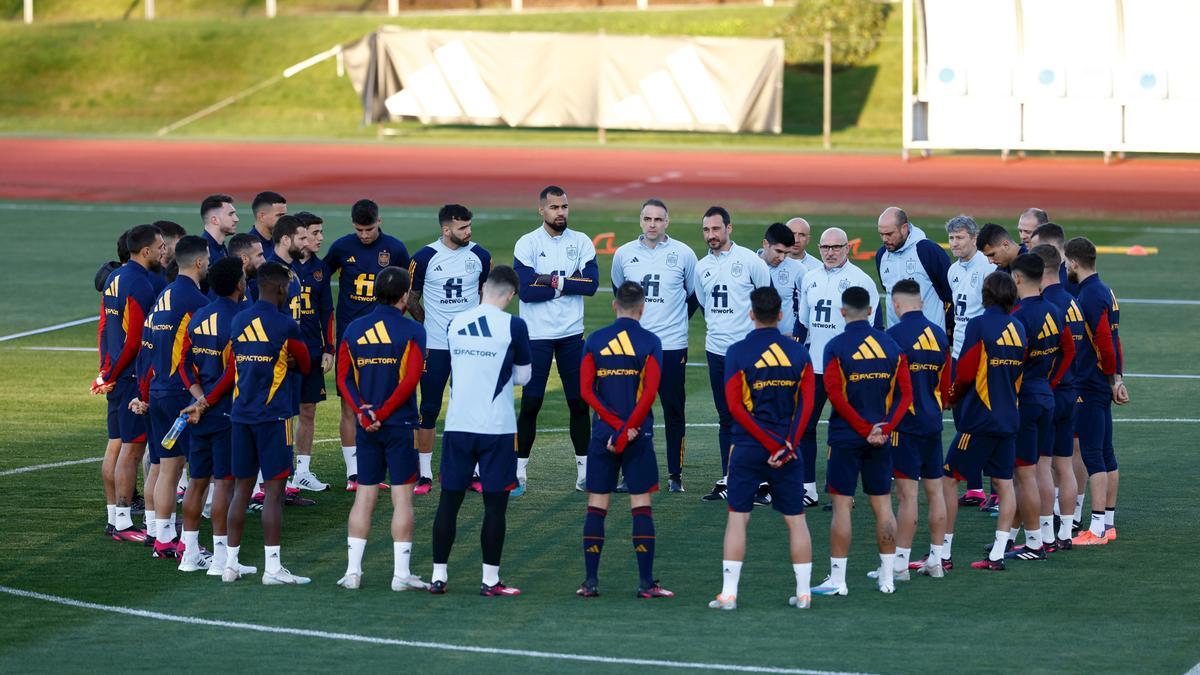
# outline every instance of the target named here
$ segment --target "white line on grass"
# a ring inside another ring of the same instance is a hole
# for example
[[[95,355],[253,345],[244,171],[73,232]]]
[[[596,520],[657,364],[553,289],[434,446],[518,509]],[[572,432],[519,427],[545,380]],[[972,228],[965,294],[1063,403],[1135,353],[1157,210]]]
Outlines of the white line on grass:
[[[65,461],[53,463],[41,464],[0,471],[0,477],[25,473],[46,469],[99,462],[103,460],[102,456],[82,459]]]
[[[99,316],[87,317],[67,322],[36,329],[3,336],[0,336],[0,342],[46,333],[62,329],[98,321]]]
[[[83,601],[4,586],[0,586],[0,592],[13,596],[65,606],[133,617],[198,626],[349,642],[422,649],[444,652],[455,652],[614,665],[650,666],[681,669],[738,672],[775,673],[794,675],[834,675],[834,671],[729,664],[630,658],[501,648],[388,638],[364,635],[200,618]]]

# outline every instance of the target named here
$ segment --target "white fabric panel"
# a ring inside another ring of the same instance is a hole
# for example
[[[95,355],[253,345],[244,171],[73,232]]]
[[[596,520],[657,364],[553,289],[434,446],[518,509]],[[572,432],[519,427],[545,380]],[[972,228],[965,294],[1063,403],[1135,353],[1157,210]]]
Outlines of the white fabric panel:
[[[1051,101],[1029,101],[1024,104],[1023,123],[1024,142],[1035,147],[1062,149],[1098,148],[1103,149],[1117,147],[1121,142],[1121,108],[1119,103],[1088,100],[1059,99]]]

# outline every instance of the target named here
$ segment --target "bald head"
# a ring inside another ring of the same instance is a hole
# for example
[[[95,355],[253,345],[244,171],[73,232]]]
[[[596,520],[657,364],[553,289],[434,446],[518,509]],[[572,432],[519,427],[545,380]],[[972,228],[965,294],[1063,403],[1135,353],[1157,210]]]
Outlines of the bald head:
[[[788,255],[791,259],[803,259],[806,255],[806,248],[810,241],[811,233],[811,227],[807,220],[801,217],[796,217],[787,221],[785,224],[792,233],[795,240],[795,243]]]
[[[1017,227],[1023,245],[1029,246],[1034,231],[1040,226],[1049,222],[1048,214],[1042,209],[1033,207],[1024,211],[1019,217]]]
[[[907,240],[909,233],[909,221],[906,213],[898,207],[892,206],[885,209],[878,218],[877,230],[884,247],[889,251],[893,252],[901,248]]]
[[[821,235],[819,246],[822,259],[827,269],[834,269],[845,263],[848,257],[848,236],[842,228],[833,227],[825,230]]]

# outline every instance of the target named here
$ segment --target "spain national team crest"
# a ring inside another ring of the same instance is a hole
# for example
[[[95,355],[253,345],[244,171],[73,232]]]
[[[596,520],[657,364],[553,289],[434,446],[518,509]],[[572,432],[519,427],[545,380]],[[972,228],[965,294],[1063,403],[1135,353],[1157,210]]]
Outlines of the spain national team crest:
[[[740,278],[744,270],[744,266],[739,262],[735,262],[731,269],[731,273],[734,278]]]
[[[971,282],[970,282],[972,286],[977,286],[979,283],[979,277],[980,275],[978,271],[974,271],[971,276]]]
[[[318,269],[313,272],[313,279],[319,283],[323,281],[323,271]]]
[[[572,259],[577,258],[579,254],[579,250],[578,246],[572,244],[567,247],[566,252],[568,257]]]
[[[789,283],[790,275],[789,271],[783,270],[779,274],[779,279],[780,283],[785,285]]]
[[[916,261],[912,260],[908,260],[906,264],[906,273],[910,275],[915,274],[916,270]]]
[[[843,279],[838,283],[838,288],[839,292],[844,292],[849,288],[851,284],[848,279]]]
[[[378,265],[381,267],[388,267],[390,264],[390,251],[386,250],[383,250],[379,252],[377,259]]]
[[[478,273],[478,261],[473,257],[468,257],[465,263],[465,269],[468,275],[472,275]]]
[[[678,254],[671,252],[666,258],[666,263],[668,267],[673,268],[677,266],[678,260]]]

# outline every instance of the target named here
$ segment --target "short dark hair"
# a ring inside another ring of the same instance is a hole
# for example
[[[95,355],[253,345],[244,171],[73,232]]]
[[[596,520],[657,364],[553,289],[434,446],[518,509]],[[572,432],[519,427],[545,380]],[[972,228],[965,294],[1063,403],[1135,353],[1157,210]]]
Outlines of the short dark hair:
[[[1010,275],[1000,271],[994,271],[985,278],[982,289],[982,303],[985,308],[994,305],[999,306],[1006,312],[1010,312],[1018,299],[1016,286]]]
[[[230,256],[222,259],[210,266],[207,279],[213,293],[220,297],[229,297],[237,291],[237,287],[244,277],[243,267],[239,258]]]
[[[129,230],[126,236],[126,244],[131,255],[138,253],[143,249],[153,245],[157,237],[161,236],[160,230],[152,224],[142,224],[134,227]]]
[[[128,245],[128,239],[129,229],[120,234],[116,243],[117,254],[119,262],[123,264],[129,260],[130,256],[130,251]]]
[[[315,225],[324,223],[323,219],[319,216],[313,213],[306,211],[300,211],[293,215],[306,227],[306,228]]]
[[[185,228],[178,224],[172,221],[162,220],[154,221],[153,225],[159,229],[165,239],[179,239],[187,235]]]
[[[1058,270],[1062,263],[1062,257],[1056,247],[1052,245],[1043,243],[1036,246],[1032,249],[1031,253],[1038,256],[1042,261],[1045,270]]]
[[[494,288],[502,288],[516,292],[519,282],[516,273],[512,267],[505,265],[497,265],[490,270],[485,284]]]
[[[614,296],[618,307],[622,310],[627,311],[631,311],[644,304],[645,296],[645,292],[643,288],[639,283],[627,280],[620,285],[615,291]]]
[[[175,248],[175,259],[179,267],[182,268],[190,265],[202,256],[207,254],[208,250],[207,242],[201,237],[193,235],[184,235],[178,241]]]
[[[763,237],[769,245],[777,245],[781,244],[790,248],[795,245],[795,236],[787,226],[780,222],[775,222],[768,227]]]
[[[202,200],[200,208],[200,213],[203,220],[207,220],[210,212],[221,207],[224,203],[232,204],[234,200],[231,196],[223,194],[214,194],[206,197]]]
[[[277,221],[272,231],[272,241],[276,244],[280,243],[284,237],[294,237],[297,231],[307,226],[298,218],[292,215],[283,215]]]
[[[1045,210],[1035,207],[1031,207],[1021,214],[1023,215],[1028,214],[1033,215],[1038,225],[1040,226],[1050,222],[1049,216]]]
[[[395,305],[410,290],[411,278],[407,270],[394,266],[388,266],[377,275],[374,287],[376,300],[382,305]]]
[[[1082,237],[1077,237],[1066,242],[1064,249],[1065,257],[1088,269],[1094,269],[1096,264],[1097,250],[1095,246],[1089,239]]]
[[[751,308],[757,321],[765,324],[774,325],[778,323],[781,306],[781,299],[779,294],[773,286],[755,288],[750,294]]]
[[[725,225],[729,225],[731,222],[731,218],[729,212],[724,207],[718,206],[710,206],[704,213],[703,218],[710,218],[708,217],[719,215]]]
[[[290,268],[278,261],[271,261],[265,263],[257,269],[257,274],[258,284],[260,291],[268,287],[279,289],[285,289],[290,282],[291,274]]]
[[[351,214],[351,219],[354,224],[363,225],[369,225],[374,224],[379,221],[379,206],[374,201],[367,199],[360,199],[352,205]]]
[[[857,312],[868,312],[870,308],[870,295],[866,289],[858,286],[850,286],[843,291],[841,298],[843,308]]]
[[[1021,274],[1026,280],[1037,282],[1042,278],[1044,267],[1043,259],[1039,256],[1031,253],[1026,253],[1018,256],[1013,262],[1011,266],[1011,272]]]
[[[666,204],[661,200],[657,198],[649,198],[643,202],[641,209],[643,209],[647,206],[655,206],[661,208],[669,215],[669,210]]]
[[[271,191],[264,191],[257,194],[253,199],[251,209],[255,214],[265,207],[277,204],[286,204],[287,200],[279,193]]]
[[[539,194],[539,202],[545,202],[548,196],[565,196],[565,190],[557,185],[549,185],[542,189]]]
[[[446,204],[438,211],[438,219],[439,225],[446,225],[450,224],[452,220],[465,221],[471,221],[473,218],[473,214],[467,207],[457,204]]]
[[[121,264],[115,261],[107,261],[100,266],[94,278],[94,282],[97,292],[104,292],[107,281],[112,272],[120,268]]]
[[[227,244],[227,251],[230,256],[239,256],[253,248],[254,244],[261,242],[256,236],[249,233],[238,233],[231,237]]]
[[[1037,237],[1040,243],[1045,243],[1061,245],[1065,245],[1065,230],[1059,225],[1051,222],[1047,222],[1038,226],[1032,233],[1031,237]]]
[[[919,284],[916,280],[910,279],[902,279],[893,286],[891,292],[893,296],[898,294],[921,297],[921,289]]]
[[[1016,243],[1015,241],[1004,227],[995,223],[986,223],[980,230],[976,238],[977,250],[982,251],[986,247],[995,247],[1000,246],[1005,240]]]

